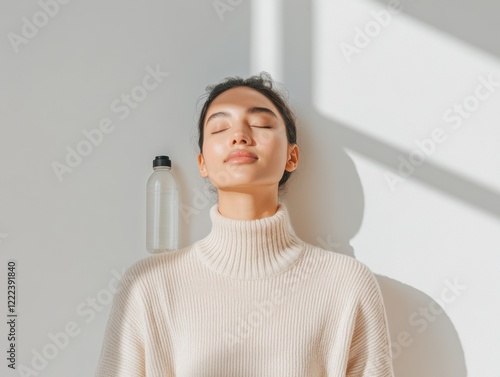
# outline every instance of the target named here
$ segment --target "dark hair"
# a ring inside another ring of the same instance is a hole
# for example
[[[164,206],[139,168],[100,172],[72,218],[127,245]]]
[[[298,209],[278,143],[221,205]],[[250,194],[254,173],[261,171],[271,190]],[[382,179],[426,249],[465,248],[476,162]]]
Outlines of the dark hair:
[[[278,89],[276,89],[277,83],[273,81],[270,74],[265,71],[261,71],[259,75],[254,75],[244,79],[238,76],[226,77],[224,80],[217,84],[210,85],[205,88],[207,97],[201,110],[198,122],[198,129],[199,133],[198,146],[201,154],[202,153],[204,134],[204,123],[208,108],[216,97],[225,91],[237,87],[245,86],[256,90],[267,97],[274,105],[278,110],[283,118],[286,130],[287,140],[289,144],[296,144],[297,139],[296,118],[293,112],[287,103],[285,95]],[[284,171],[283,175],[278,184],[279,189],[282,191],[292,172]]]

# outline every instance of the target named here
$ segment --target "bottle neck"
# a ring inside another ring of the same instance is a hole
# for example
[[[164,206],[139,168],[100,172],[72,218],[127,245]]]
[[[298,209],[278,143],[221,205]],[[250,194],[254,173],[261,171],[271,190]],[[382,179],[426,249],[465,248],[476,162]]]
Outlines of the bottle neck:
[[[153,171],[165,170],[169,170],[170,172],[171,168],[172,167],[166,166],[156,166],[152,168],[155,170]]]

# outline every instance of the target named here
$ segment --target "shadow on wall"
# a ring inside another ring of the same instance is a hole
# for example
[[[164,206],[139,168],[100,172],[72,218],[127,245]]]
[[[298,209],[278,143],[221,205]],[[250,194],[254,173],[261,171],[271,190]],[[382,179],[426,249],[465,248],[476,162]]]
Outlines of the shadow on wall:
[[[307,129],[316,128],[320,124],[330,127],[333,125],[331,121],[308,115],[305,122],[299,143],[301,154],[300,168],[290,182],[290,190],[285,196],[293,223],[299,237],[309,243],[354,257],[354,251],[348,242],[359,230],[363,218],[364,196],[360,180],[353,162],[341,146],[332,142],[336,132],[328,131],[329,138],[321,138],[321,132],[315,132],[317,139],[311,140],[311,132],[306,132]],[[463,351],[458,335],[450,319],[435,300],[415,288],[384,276],[376,275],[384,298],[391,337],[395,377],[463,377],[467,376]],[[318,182],[318,190],[311,186],[311,182]],[[319,219],[315,223],[312,219]]]
[[[500,13],[500,2],[488,0],[479,0],[471,1],[465,0],[443,1],[424,1],[400,0],[404,14],[413,17],[426,24],[442,31],[473,46],[481,49],[488,53],[498,56],[500,56],[500,43],[498,43],[498,36],[500,32],[500,24],[497,17]],[[375,9],[386,7],[390,1],[386,0],[373,0]]]
[[[347,125],[324,117],[316,111],[312,102],[311,29],[311,3],[294,0],[284,4],[284,84],[294,95],[295,108],[300,121],[298,141],[301,155],[300,166],[290,180],[290,190],[285,196],[294,228],[301,239],[319,247],[334,249],[340,253],[355,256],[349,241],[359,231],[364,211],[364,198],[362,186],[354,164],[343,148],[348,147],[376,161],[397,170],[394,163],[401,152],[368,137],[353,130]],[[415,288],[386,277],[377,275],[384,299],[392,342],[395,377],[463,377],[467,375],[463,350],[457,333],[451,321],[435,300]],[[415,177],[436,188],[430,176],[435,176],[435,170],[432,175]],[[433,311],[427,319],[420,312],[428,308]],[[320,235],[328,235],[330,239],[317,240]],[[464,181],[462,187],[466,192],[470,185]],[[305,18],[296,20],[298,14]]]

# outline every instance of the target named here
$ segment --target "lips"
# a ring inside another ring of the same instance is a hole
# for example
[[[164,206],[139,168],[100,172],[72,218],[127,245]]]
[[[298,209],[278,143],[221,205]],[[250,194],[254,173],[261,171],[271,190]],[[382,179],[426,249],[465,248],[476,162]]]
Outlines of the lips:
[[[227,161],[233,158],[238,157],[246,157],[256,159],[258,158],[255,154],[247,150],[243,149],[237,149],[232,151],[227,155],[226,160]]]

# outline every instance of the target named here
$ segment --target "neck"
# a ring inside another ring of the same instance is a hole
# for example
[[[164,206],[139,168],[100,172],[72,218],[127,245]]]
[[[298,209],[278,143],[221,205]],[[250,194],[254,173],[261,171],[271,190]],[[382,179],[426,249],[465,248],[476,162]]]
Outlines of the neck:
[[[212,270],[223,275],[239,279],[259,279],[271,277],[285,271],[293,266],[301,256],[304,249],[303,243],[294,233],[290,222],[287,208],[284,203],[279,203],[277,209],[273,215],[253,220],[241,220],[224,217],[218,210],[218,204],[214,204],[210,210],[210,217],[212,221],[212,229],[206,237],[196,243],[197,255],[204,264]]]
[[[234,187],[231,191],[218,190],[218,210],[221,215],[227,218],[237,220],[254,220],[272,216],[276,213],[279,203],[277,193],[277,186],[267,187],[260,186],[255,190],[258,190],[258,196],[254,192],[238,191],[234,191]]]

